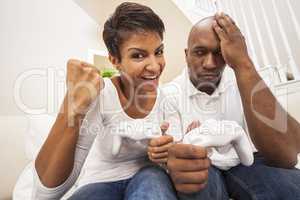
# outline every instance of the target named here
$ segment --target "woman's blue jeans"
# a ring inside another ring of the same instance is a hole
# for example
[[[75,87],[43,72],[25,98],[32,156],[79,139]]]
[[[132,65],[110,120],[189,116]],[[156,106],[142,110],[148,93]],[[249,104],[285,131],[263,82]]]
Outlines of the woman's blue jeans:
[[[167,173],[161,168],[157,166],[149,166],[142,169],[134,176],[130,179],[123,180],[115,182],[103,183],[95,183],[86,185],[76,191],[69,199],[72,200],[136,200],[177,200],[176,193],[174,189],[171,181]]]

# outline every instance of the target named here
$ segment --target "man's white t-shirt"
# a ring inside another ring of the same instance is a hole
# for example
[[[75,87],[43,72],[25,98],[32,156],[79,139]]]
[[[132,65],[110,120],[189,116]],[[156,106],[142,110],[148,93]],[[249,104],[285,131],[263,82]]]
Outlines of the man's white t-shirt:
[[[195,120],[199,120],[200,123],[210,119],[234,121],[238,123],[246,132],[254,152],[257,151],[249,136],[246,122],[243,111],[240,94],[236,82],[233,70],[228,67],[226,67],[223,73],[220,83],[214,92],[210,95],[195,88],[190,80],[187,67],[185,68],[181,74],[169,83],[166,84],[161,87],[163,91],[164,97],[168,99],[167,102],[170,102],[177,109],[181,116],[182,126],[183,132],[185,132],[190,124]]]

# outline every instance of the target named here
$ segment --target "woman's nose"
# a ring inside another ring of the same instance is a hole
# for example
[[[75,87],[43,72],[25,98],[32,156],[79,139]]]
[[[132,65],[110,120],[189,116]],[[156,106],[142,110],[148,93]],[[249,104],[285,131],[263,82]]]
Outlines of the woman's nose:
[[[149,63],[146,67],[146,69],[149,71],[155,72],[156,73],[161,71],[161,64],[159,60],[158,58],[157,60],[157,58],[153,56],[152,59],[151,57]]]

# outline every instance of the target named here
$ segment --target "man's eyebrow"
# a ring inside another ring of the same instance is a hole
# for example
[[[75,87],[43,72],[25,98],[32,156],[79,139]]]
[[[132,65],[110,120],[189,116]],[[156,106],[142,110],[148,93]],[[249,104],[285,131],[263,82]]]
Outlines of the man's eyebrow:
[[[191,49],[195,50],[207,50],[207,47],[201,46],[196,46]]]
[[[213,52],[216,53],[221,51],[221,48],[220,47],[212,49],[210,49],[204,46],[197,46],[192,48],[194,49],[192,50],[208,50]]]

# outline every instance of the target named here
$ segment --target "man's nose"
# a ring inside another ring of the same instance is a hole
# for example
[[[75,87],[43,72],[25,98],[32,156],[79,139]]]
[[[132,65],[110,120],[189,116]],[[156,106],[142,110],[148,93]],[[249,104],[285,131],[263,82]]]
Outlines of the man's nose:
[[[213,53],[209,53],[206,58],[204,64],[204,66],[205,68],[210,70],[213,69],[217,68],[217,64],[214,56]]]

